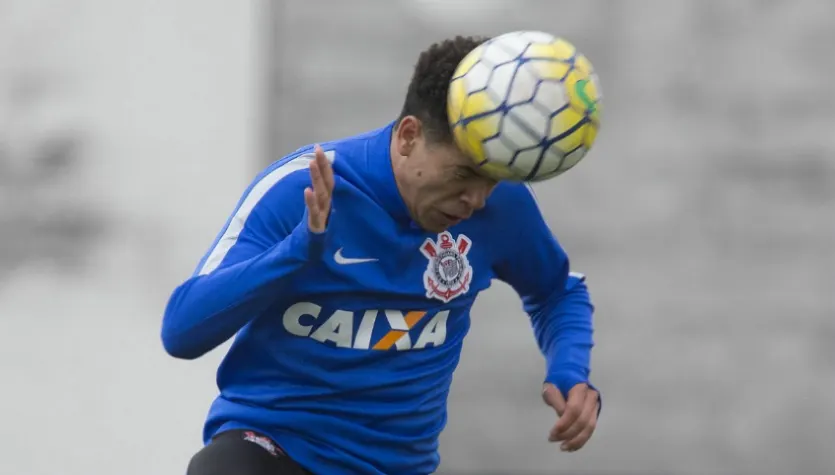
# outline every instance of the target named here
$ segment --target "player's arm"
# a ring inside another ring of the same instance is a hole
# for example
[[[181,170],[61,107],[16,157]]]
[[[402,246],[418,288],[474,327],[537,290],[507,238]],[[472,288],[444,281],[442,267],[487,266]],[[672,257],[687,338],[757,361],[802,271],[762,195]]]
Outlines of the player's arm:
[[[325,224],[330,208],[330,197],[333,187],[333,174],[323,153],[320,149],[315,160],[307,156],[299,157],[261,175],[243,196],[237,209],[212,247],[201,261],[194,275],[176,288],[168,301],[163,318],[161,336],[166,352],[177,358],[194,359],[215,348],[230,338],[280,296],[296,272],[319,257],[326,237]]]
[[[554,384],[565,394],[577,384],[589,382],[593,327],[592,322],[593,308],[584,277],[579,274],[570,273],[568,257],[556,239],[542,216],[530,190],[525,186],[519,186],[507,192],[507,199],[504,204],[510,212],[504,214],[513,222],[509,227],[502,248],[506,250],[495,267],[498,278],[512,286],[522,299],[525,312],[529,315],[538,345],[546,359],[547,365],[546,381]]]
[[[553,384],[565,399],[569,398],[571,390],[579,385],[591,386],[589,379],[591,352],[593,345],[593,305],[583,276],[569,271],[569,259],[554,236],[541,214],[530,189],[525,186],[517,186],[509,191],[502,201],[507,210],[504,220],[509,221],[508,230],[502,242],[503,255],[495,267],[498,278],[512,286],[521,297],[525,311],[529,315],[538,345],[546,360],[547,368],[545,382]]]

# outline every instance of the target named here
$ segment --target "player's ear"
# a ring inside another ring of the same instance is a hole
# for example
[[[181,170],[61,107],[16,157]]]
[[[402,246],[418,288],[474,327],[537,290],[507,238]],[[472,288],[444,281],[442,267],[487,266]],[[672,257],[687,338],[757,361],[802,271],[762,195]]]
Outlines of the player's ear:
[[[422,138],[422,125],[419,119],[411,114],[402,118],[396,130],[396,144],[398,153],[402,156],[408,157],[415,149],[419,140]]]

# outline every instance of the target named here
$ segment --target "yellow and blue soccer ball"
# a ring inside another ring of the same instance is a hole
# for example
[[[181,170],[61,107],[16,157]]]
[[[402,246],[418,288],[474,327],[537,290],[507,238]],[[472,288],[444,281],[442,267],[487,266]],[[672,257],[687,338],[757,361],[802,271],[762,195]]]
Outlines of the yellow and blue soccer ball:
[[[447,101],[448,116],[456,143],[489,176],[502,180],[535,182],[555,177],[575,166],[587,153],[594,143],[600,126],[601,92],[597,77],[589,60],[567,41],[547,33],[536,31],[516,31],[491,38],[469,53],[459,64],[450,83]]]

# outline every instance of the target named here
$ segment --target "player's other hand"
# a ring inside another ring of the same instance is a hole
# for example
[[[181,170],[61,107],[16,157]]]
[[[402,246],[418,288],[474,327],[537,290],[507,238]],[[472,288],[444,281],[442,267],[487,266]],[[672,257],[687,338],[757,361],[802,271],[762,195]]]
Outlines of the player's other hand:
[[[555,409],[558,416],[558,420],[549,433],[549,442],[561,442],[561,450],[569,452],[575,451],[583,447],[591,437],[596,428],[599,404],[599,396],[597,392],[586,384],[577,384],[569,391],[567,402],[555,385],[546,382],[544,386],[542,396],[545,403]]]
[[[311,179],[311,186],[304,189],[304,197],[308,212],[308,224],[311,232],[319,234],[325,231],[331,207],[331,202],[334,185],[334,174],[330,163],[320,146],[316,144],[315,149],[315,158],[311,163],[309,168]]]

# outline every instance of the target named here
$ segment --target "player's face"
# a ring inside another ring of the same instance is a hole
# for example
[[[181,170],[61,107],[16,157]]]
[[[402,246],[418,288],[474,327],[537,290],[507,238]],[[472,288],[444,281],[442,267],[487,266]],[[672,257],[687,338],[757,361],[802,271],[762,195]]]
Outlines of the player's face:
[[[420,123],[415,119],[406,118],[400,123],[394,139],[394,150],[402,159],[395,163],[395,173],[401,193],[415,221],[425,229],[432,232],[440,232],[468,218],[476,211],[484,207],[488,197],[496,185],[496,181],[480,174],[470,159],[453,144],[440,144],[428,142],[420,131]]]

